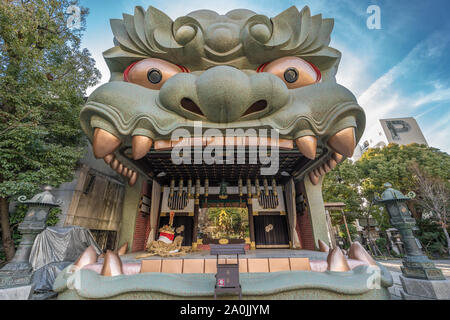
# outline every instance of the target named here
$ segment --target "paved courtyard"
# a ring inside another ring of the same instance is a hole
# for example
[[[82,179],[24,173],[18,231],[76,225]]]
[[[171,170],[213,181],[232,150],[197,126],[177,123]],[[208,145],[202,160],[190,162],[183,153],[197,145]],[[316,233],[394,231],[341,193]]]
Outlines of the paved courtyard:
[[[401,272],[400,266],[402,266],[402,261],[400,260],[380,260],[382,259],[378,260],[377,261],[385,266],[389,271],[396,272]],[[450,260],[433,260],[437,268],[440,268],[448,279],[450,279]]]

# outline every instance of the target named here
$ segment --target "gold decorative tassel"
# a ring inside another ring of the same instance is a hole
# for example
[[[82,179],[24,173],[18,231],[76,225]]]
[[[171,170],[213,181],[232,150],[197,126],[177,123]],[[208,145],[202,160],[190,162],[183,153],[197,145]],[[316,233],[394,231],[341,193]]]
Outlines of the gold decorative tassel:
[[[173,178],[170,183],[170,198],[173,198],[174,194],[175,185],[175,181]]]
[[[204,196],[207,198],[209,195],[209,179],[205,179],[205,191]]]
[[[190,179],[188,180],[187,193],[188,199],[190,199],[192,195],[192,179]]]
[[[277,186],[276,180],[274,179],[272,179],[272,187],[273,193],[275,197],[278,197]]]
[[[261,193],[260,186],[260,184],[259,179],[255,179],[255,187],[256,191],[256,195],[259,199]]]
[[[269,195],[269,190],[268,181],[269,180],[265,179],[263,180],[265,195],[266,196],[268,197]]]
[[[182,180],[181,178],[179,182],[178,193],[178,197],[181,198],[183,194],[184,182],[183,178]]]
[[[196,180],[195,195],[195,196],[197,200],[200,196],[201,183],[200,179],[198,179]]]
[[[248,198],[252,198],[252,186],[251,179],[247,179],[247,190]]]

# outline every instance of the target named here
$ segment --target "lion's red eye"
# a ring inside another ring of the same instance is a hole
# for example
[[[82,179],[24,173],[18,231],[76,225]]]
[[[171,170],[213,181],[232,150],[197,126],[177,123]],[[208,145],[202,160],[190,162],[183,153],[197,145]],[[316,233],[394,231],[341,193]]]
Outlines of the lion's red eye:
[[[290,89],[299,88],[320,82],[321,78],[320,70],[312,64],[298,57],[284,57],[269,63],[264,64],[257,69],[257,72],[268,72],[277,76],[285,82],[286,86]]]
[[[124,73],[124,81],[132,83],[137,84],[150,89],[159,90],[166,81],[173,76],[179,73],[184,72],[190,72],[185,68],[160,59],[152,58],[147,58],[149,59],[142,60],[129,66]]]

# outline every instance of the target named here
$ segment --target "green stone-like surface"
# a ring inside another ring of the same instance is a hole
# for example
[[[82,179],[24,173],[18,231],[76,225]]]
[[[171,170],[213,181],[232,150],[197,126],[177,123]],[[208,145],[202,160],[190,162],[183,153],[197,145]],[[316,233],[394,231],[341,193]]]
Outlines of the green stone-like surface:
[[[137,6],[133,15],[124,14],[123,19],[110,20],[116,46],[105,52],[104,56],[112,75],[110,82],[99,87],[90,96],[80,115],[82,128],[91,141],[95,128],[104,129],[122,140],[122,150],[131,147],[131,137],[135,135],[147,136],[155,141],[170,139],[175,129],[186,129],[193,134],[195,121],[201,121],[204,129],[215,128],[225,133],[225,129],[277,129],[282,139],[295,139],[305,136],[316,136],[320,147],[330,154],[334,151],[327,147],[328,139],[341,130],[351,127],[355,128],[356,138],[359,142],[365,128],[365,115],[352,92],[336,83],[335,77],[340,60],[340,52],[329,46],[330,38],[334,23],[333,19],[325,19],[320,15],[312,16],[307,6],[300,11],[294,6],[272,18],[244,9],[233,10],[223,16],[209,10],[195,11],[173,21],[164,13],[150,6],[147,10]],[[277,75],[266,72],[256,72],[259,66],[283,57],[300,57],[318,67],[322,75],[322,82],[290,90]],[[191,72],[177,74],[168,79],[158,91],[124,81],[124,71],[133,63],[147,58],[156,58],[187,67]],[[184,109],[180,101],[185,98],[192,100],[202,112],[203,116]],[[261,100],[267,101],[267,108],[244,116],[249,107]],[[127,167],[144,174],[133,161],[120,157],[117,150],[116,155]]]
[[[305,271],[266,273],[241,273],[240,280],[244,299],[389,299],[388,287],[392,286],[393,282],[391,275],[383,266],[379,265],[381,269],[381,275],[376,275],[365,266],[360,266],[349,272],[326,272],[322,273]],[[91,270],[80,270],[73,273],[67,271],[72,270],[70,266],[59,274],[54,284],[53,290],[58,293],[58,299],[196,299],[213,299],[214,294],[215,278],[214,274],[178,274],[150,273],[112,277],[104,277]],[[379,289],[369,289],[368,284],[373,282],[381,284]]]
[[[132,244],[134,239],[133,238],[135,229],[136,221],[136,217],[138,213],[139,209],[139,203],[141,195],[141,187],[142,183],[140,177],[138,181],[132,188],[127,184],[125,187],[125,193],[122,210],[122,218],[120,227],[119,238],[119,244],[127,243]]]

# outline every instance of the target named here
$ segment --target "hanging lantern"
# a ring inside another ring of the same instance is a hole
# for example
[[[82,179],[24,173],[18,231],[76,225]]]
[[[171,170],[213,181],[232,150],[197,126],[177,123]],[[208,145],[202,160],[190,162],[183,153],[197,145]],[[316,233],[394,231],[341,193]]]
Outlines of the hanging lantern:
[[[209,196],[209,179],[205,179],[205,189],[204,196],[207,197]]]
[[[190,179],[188,180],[187,195],[190,200],[192,193],[191,194],[192,189],[192,179]]]
[[[256,191],[256,195],[259,199],[261,192],[260,187],[260,183],[258,178],[256,179],[255,180],[255,187]]]
[[[182,178],[179,182],[178,193],[178,197],[182,197],[183,193],[184,184],[184,180]]]
[[[241,178],[238,180],[239,192],[239,196],[242,197],[243,195],[243,181]]]
[[[272,179],[272,188],[274,196],[276,197],[278,196],[277,185],[276,180],[274,179]]]
[[[247,190],[248,198],[252,198],[252,186],[251,179],[247,179]]]
[[[227,189],[227,183],[224,181],[223,180],[220,186],[219,198],[222,200],[224,200],[228,198]]]
[[[269,191],[268,180],[266,179],[263,180],[264,186],[265,196],[269,196]]]
[[[174,195],[175,184],[175,180],[173,178],[170,183],[170,197],[172,198]]]
[[[195,195],[197,199],[200,197],[201,182],[200,179],[197,179],[196,182],[195,193],[196,193]]]

